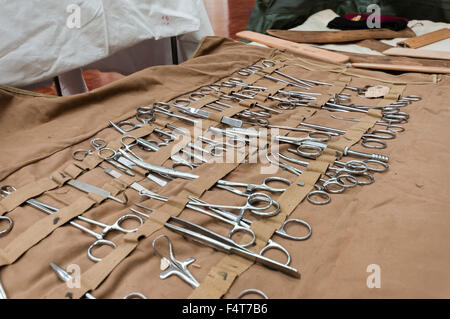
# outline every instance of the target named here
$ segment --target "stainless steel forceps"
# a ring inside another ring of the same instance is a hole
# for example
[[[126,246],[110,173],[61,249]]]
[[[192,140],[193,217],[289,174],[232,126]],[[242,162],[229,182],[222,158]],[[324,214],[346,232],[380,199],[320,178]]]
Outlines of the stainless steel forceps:
[[[115,224],[109,225],[91,219],[83,216],[77,216],[76,219],[98,226],[103,227],[103,231],[99,234],[86,227],[85,227],[72,221],[68,222],[73,226],[91,235],[97,239],[88,249],[88,256],[92,261],[97,262],[101,260],[101,259],[94,256],[91,251],[94,247],[99,246],[107,245],[114,248],[118,247],[111,241],[103,239],[110,231],[117,230],[126,233],[135,232],[137,228],[129,230],[124,228],[120,226],[122,222],[129,219],[133,219],[138,221],[142,226],[143,222],[142,219],[138,216],[132,214],[128,214],[122,216],[116,220]],[[30,199],[25,202],[47,214],[51,215],[59,210],[59,209],[51,205],[47,204],[35,199]],[[9,194],[13,191],[15,191],[15,188],[11,186],[3,186],[1,189],[2,193]]]
[[[163,280],[172,275],[176,275],[186,282],[193,288],[197,288],[200,284],[188,269],[187,267],[194,262],[196,259],[192,257],[182,261],[177,260],[174,255],[173,250],[173,245],[171,239],[166,235],[161,235],[153,240],[152,245],[157,255],[159,255],[167,264],[169,267],[160,274],[160,279]],[[163,238],[166,239],[168,243],[169,249],[169,257],[167,258],[155,247],[157,242]]]
[[[223,236],[198,225],[177,217],[171,217],[170,221],[174,221],[177,223],[182,225],[183,227],[178,226],[171,223],[166,223],[165,226],[171,230],[180,234],[185,237],[194,239],[194,241],[224,252],[229,254],[233,253],[245,258],[256,262],[273,269],[278,270],[296,278],[300,278],[300,274],[297,269],[287,265],[263,256],[239,245],[229,238]]]

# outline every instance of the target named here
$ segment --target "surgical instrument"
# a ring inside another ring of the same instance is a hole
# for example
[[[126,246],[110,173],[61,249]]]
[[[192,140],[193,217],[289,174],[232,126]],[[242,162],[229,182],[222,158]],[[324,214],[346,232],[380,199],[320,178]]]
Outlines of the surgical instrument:
[[[72,276],[65,270],[61,267],[52,262],[49,264],[56,273],[59,279],[60,279],[64,282],[68,282],[72,280]],[[138,297],[140,299],[147,299],[147,297],[140,293],[135,292],[129,294],[122,299],[130,299],[134,297]],[[87,292],[83,296],[87,299],[97,299],[91,293]]]
[[[135,176],[134,172],[128,167],[122,163],[119,162],[117,157],[110,157],[106,158],[101,158],[103,159],[112,165],[125,173],[130,176]],[[93,151],[91,150],[78,149],[73,152],[72,156],[75,160],[80,161],[84,160],[88,156],[93,154]],[[99,156],[101,150],[106,148],[107,142],[103,139],[99,138],[95,138],[90,141],[90,143],[96,151]]]
[[[94,186],[90,184],[75,180],[76,179],[71,179],[66,182],[66,183],[71,186],[77,189],[86,193],[93,193],[105,198],[108,198],[113,200],[124,205],[126,204],[128,200],[126,195],[125,192],[123,194],[125,199],[124,201],[114,196],[109,192],[101,188]]]
[[[135,190],[140,194],[138,195],[144,196],[166,202],[168,201],[168,197],[157,194],[151,191],[144,187],[140,184],[136,182],[134,182],[129,186],[133,189]],[[123,175],[118,172],[110,168],[101,166],[104,169],[105,173],[113,177],[114,178],[119,178]]]
[[[103,239],[109,232],[113,230],[117,230],[126,233],[135,232],[138,228],[129,230],[124,228],[120,226],[123,221],[130,219],[134,219],[138,221],[142,226],[143,222],[142,219],[138,216],[132,214],[128,214],[122,216],[116,220],[115,224],[109,225],[91,219],[83,216],[77,216],[76,219],[98,226],[103,227],[103,231],[99,234],[95,232],[88,228],[76,223],[73,221],[69,221],[69,224],[91,235],[97,239],[88,249],[88,256],[92,261],[97,262],[101,260],[101,259],[94,256],[91,251],[94,247],[99,246],[107,245],[116,248],[116,245],[111,241]],[[51,215],[59,210],[59,209],[51,205],[47,204],[35,199],[30,199],[26,201],[26,203],[36,208],[49,215]],[[2,193],[7,195],[16,190],[13,186],[4,186],[0,189]]]
[[[210,119],[210,112],[197,108],[192,107],[188,107],[191,101],[189,99],[185,99],[179,98],[180,99],[176,99],[172,106],[178,109],[182,112],[182,113],[196,117],[206,119]],[[220,123],[228,125],[234,127],[242,127],[242,121],[237,119],[232,118],[225,116],[223,116],[220,121]]]
[[[263,297],[263,299],[269,299],[267,295],[263,292],[261,290],[255,289],[248,289],[244,290],[237,295],[236,299],[242,299],[243,296],[250,294],[255,294],[259,295]]]
[[[133,157],[128,154],[123,150],[119,148],[118,152],[119,152],[128,159],[135,163],[137,165],[143,168],[157,173],[164,174],[169,176],[182,178],[187,179],[196,179],[200,176],[190,173],[176,170],[162,166],[150,164],[143,161],[135,157]]]
[[[240,246],[230,239],[198,225],[177,217],[172,216],[170,220],[183,225],[184,227],[177,226],[171,223],[166,223],[165,226],[171,230],[179,233],[185,237],[190,238],[197,242],[226,253],[231,254],[236,254],[247,259],[251,260],[273,269],[278,270],[296,278],[300,278],[300,274],[297,269],[285,264],[280,263],[276,261],[266,257]]]
[[[163,271],[160,275],[160,279],[163,280],[172,275],[176,275],[189,284],[192,288],[196,288],[200,286],[200,284],[188,269],[187,267],[191,264],[197,260],[195,258],[191,257],[183,261],[180,261],[175,258],[173,251],[173,246],[172,242],[168,236],[163,234],[157,237],[153,240],[152,245],[157,255],[158,255],[168,264],[168,268]],[[169,247],[169,258],[165,257],[155,246],[157,241],[163,238],[166,239],[168,243]]]

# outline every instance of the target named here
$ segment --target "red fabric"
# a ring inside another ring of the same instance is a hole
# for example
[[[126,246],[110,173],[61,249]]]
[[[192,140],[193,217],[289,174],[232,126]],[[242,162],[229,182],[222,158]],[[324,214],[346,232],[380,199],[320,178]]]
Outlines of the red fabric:
[[[402,17],[384,16],[380,16],[380,22],[387,22],[396,20],[400,20],[409,21],[408,19]],[[347,14],[343,17],[349,20],[351,20],[355,17],[357,16],[361,16],[361,21],[367,20],[370,14]]]

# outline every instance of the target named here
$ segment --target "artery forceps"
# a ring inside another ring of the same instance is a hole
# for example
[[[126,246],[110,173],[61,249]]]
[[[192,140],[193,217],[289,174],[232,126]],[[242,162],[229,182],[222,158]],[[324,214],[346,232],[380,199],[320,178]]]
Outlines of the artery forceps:
[[[228,190],[236,194],[243,196],[247,196],[251,195],[254,191],[259,190],[273,192],[284,192],[287,188],[275,188],[268,185],[269,183],[274,182],[280,182],[286,184],[288,187],[291,183],[289,180],[284,178],[274,176],[276,177],[269,177],[265,178],[261,184],[254,184],[221,180],[218,181],[215,186],[224,189]],[[233,187],[244,187],[247,189],[243,192]]]
[[[102,158],[112,165],[125,173],[130,176],[135,176],[134,172],[128,167],[119,162],[117,158],[111,157],[106,158]],[[103,139],[99,138],[95,138],[90,141],[91,146],[97,151],[97,154],[100,154],[101,150],[107,148],[107,142]],[[75,160],[80,161],[84,160],[87,156],[92,155],[94,151],[90,150],[79,149],[72,152],[72,156]]]
[[[285,83],[288,85],[308,90],[310,89],[310,85],[308,86],[304,84],[301,85],[297,83],[279,78],[271,76],[272,75],[265,74],[263,77],[272,81]],[[260,71],[262,71],[264,68],[260,66],[254,65],[252,65],[237,71],[238,74],[244,76],[249,76],[254,73]]]
[[[72,276],[65,270],[61,267],[52,262],[50,264],[51,268],[55,271],[59,279],[64,282],[68,282],[68,281],[72,280]],[[147,297],[140,293],[134,292],[135,293],[131,293],[123,298],[124,299],[129,299],[133,298],[142,299],[147,299]],[[98,299],[93,296],[93,295],[88,292],[84,294],[84,298],[89,299]]]
[[[130,219],[134,219],[138,221],[142,226],[143,222],[139,216],[131,214],[127,214],[122,216],[116,220],[115,224],[109,225],[105,224],[91,219],[83,216],[77,216],[76,219],[98,226],[103,227],[103,231],[99,234],[95,232],[88,228],[76,223],[73,221],[68,221],[71,225],[91,235],[97,239],[88,249],[88,256],[92,261],[97,262],[101,261],[101,259],[94,256],[91,251],[94,247],[106,245],[116,248],[116,244],[111,241],[103,239],[110,231],[116,230],[125,233],[135,232],[138,228],[129,230],[124,228],[120,226],[123,221]],[[47,204],[35,199],[28,199],[26,203],[36,208],[49,215],[51,215],[59,210],[59,209],[51,205]],[[9,194],[16,189],[12,186],[3,186],[1,189],[2,193]]]
[[[189,106],[192,100],[180,98],[175,100],[173,106],[178,109],[183,113],[195,117],[199,118],[208,119],[210,118],[210,112],[198,108],[190,107]],[[220,123],[228,125],[234,127],[242,127],[242,121],[232,118],[225,116],[221,118]]]
[[[251,239],[248,243],[242,244],[235,243],[240,246],[244,247],[248,247],[254,244],[256,239],[256,236],[254,232],[251,228],[252,221],[218,208],[209,208],[214,214],[202,208],[187,204],[186,207],[199,212],[216,219],[229,224],[233,226],[232,230],[229,232],[228,236],[232,241],[232,236],[238,232],[250,234]],[[276,234],[287,239],[296,240],[306,240],[311,236],[312,232],[311,226],[303,220],[295,219],[287,219],[282,225],[279,230],[274,231]],[[291,223],[297,223],[304,226],[308,229],[308,233],[303,236],[296,236],[288,234],[285,229],[286,225]],[[269,240],[268,244],[263,248],[261,249],[260,254],[261,254],[270,249],[277,249],[282,251],[287,256],[287,266],[290,262],[291,258],[289,252],[283,247],[272,240]],[[191,196],[189,199],[200,203],[207,203],[199,199]]]

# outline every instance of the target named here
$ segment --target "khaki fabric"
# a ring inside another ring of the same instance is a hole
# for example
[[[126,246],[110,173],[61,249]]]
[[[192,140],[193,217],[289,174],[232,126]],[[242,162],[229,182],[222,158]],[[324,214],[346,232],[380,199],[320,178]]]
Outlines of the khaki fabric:
[[[435,83],[433,76],[420,74],[390,75],[381,72],[348,69],[344,71],[352,86],[361,87],[370,84],[407,83],[402,95],[419,95],[423,99],[404,108],[411,116],[405,132],[399,133],[396,139],[387,141],[388,148],[378,152],[390,156],[390,171],[375,174],[375,184],[348,189],[344,194],[332,195],[331,204],[317,207],[304,200],[288,217],[306,220],[313,228],[313,236],[305,241],[292,241],[274,235],[273,239],[288,249],[292,256],[292,266],[300,271],[302,279],[296,279],[256,264],[252,265],[235,279],[223,298],[235,298],[243,289],[254,288],[262,290],[271,298],[450,298],[450,256],[446,251],[445,243],[449,242],[450,206],[448,152],[450,83],[446,76]],[[0,125],[3,130],[0,139],[0,185],[12,185],[19,189],[62,171],[71,174],[72,152],[78,149],[90,149],[89,140],[100,136],[112,144],[120,140],[120,134],[110,127],[108,121],[133,120],[137,107],[159,101],[169,101],[230,76],[236,71],[263,58],[285,59],[284,72],[300,77],[336,83],[343,78],[339,72],[276,50],[247,45],[219,37],[207,37],[192,58],[181,65],[152,67],[85,94],[56,98],[31,94],[6,88],[0,89]],[[187,298],[193,295],[193,289],[175,275],[161,281],[160,259],[152,249],[152,239],[161,234],[167,234],[173,241],[175,255],[180,261],[195,256],[196,262],[188,268],[201,284],[225,254],[187,240],[161,226],[172,213],[226,235],[230,229],[227,225],[188,209],[182,211],[184,195],[192,193],[211,203],[242,205],[246,198],[215,188],[209,189],[213,177],[234,181],[261,183],[266,176],[280,176],[295,181],[297,177],[283,170],[264,174],[262,162],[227,166],[202,165],[192,172],[208,177],[197,183],[176,179],[163,188],[139,175],[135,178],[144,186],[171,199],[167,204],[153,200],[144,201],[155,210],[155,221],[146,230],[149,236],[138,241],[133,236],[125,237],[120,233],[111,233],[107,238],[119,244],[120,250],[109,258],[110,268],[102,268],[87,258],[87,249],[95,238],[69,225],[59,226],[12,263],[0,268],[0,279],[9,298],[66,298],[64,287],[48,264],[53,262],[64,268],[76,264],[88,278],[81,278],[82,284],[94,287],[91,293],[98,298],[121,298],[132,292],[141,292],[149,298]],[[347,129],[356,123],[330,118],[330,112],[314,108],[299,108],[271,117],[271,123],[282,125],[299,125],[293,116],[300,113],[306,122]],[[125,191],[129,199],[126,207],[108,199],[98,202],[82,215],[110,224],[144,198],[128,187]],[[0,249],[7,247],[24,232],[44,218],[45,214],[27,205],[22,205],[5,214],[15,221],[14,230],[0,238]],[[60,187],[52,187],[36,198],[60,208],[71,205],[82,197],[91,198],[67,185]],[[101,187],[108,185],[110,191],[120,192],[130,182],[116,183],[99,166],[80,174],[76,179]],[[381,268],[381,288],[368,289],[367,284],[367,267],[373,263]],[[155,127],[168,121],[179,127],[190,128],[189,124],[158,115]],[[380,99],[369,100],[352,96],[352,104],[379,105]],[[148,161],[160,161],[157,154],[135,150]],[[107,256],[113,250],[105,247],[96,250],[96,255]],[[259,78],[257,85],[274,87],[274,82]],[[274,250],[266,255],[282,260],[283,256]],[[280,130],[281,135],[299,136],[303,134]],[[329,93],[328,87],[318,87],[311,91]],[[353,113],[335,113],[347,117],[363,117]],[[254,217],[247,212],[246,217],[264,223],[264,219]],[[358,144],[351,149],[371,152]],[[279,148],[288,155],[286,144]],[[113,256],[127,257],[115,262]],[[166,160],[163,165],[170,166],[172,161]],[[293,226],[290,231],[303,231]],[[146,139],[156,139],[152,134]]]

